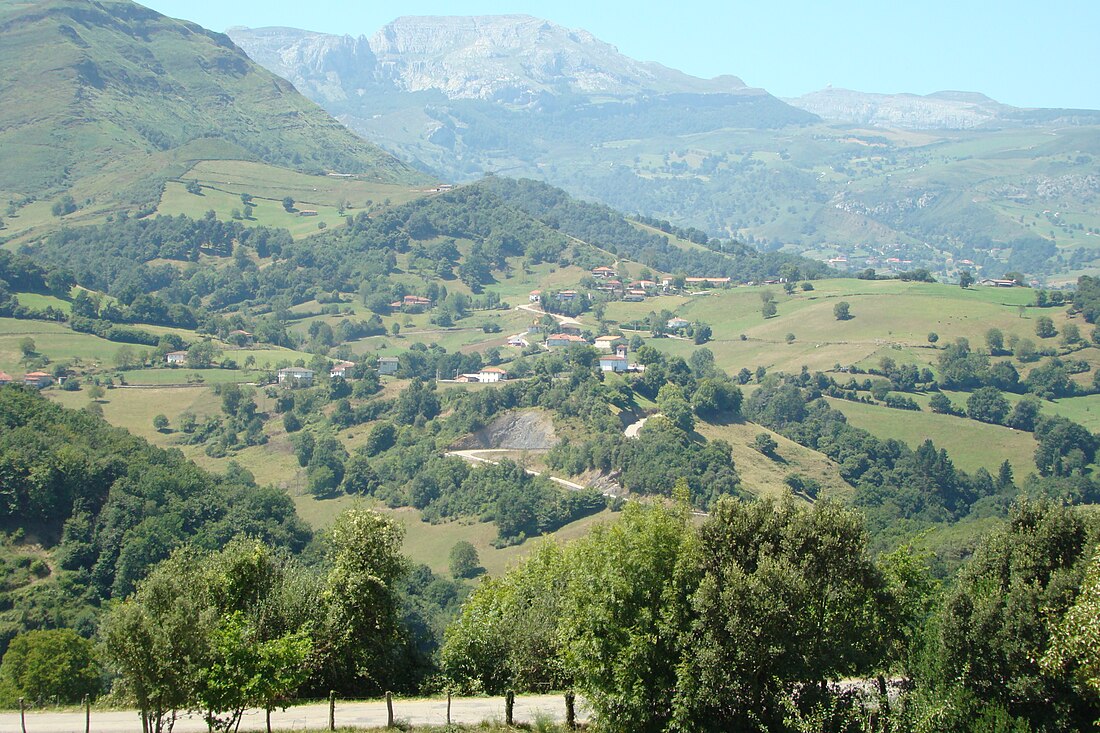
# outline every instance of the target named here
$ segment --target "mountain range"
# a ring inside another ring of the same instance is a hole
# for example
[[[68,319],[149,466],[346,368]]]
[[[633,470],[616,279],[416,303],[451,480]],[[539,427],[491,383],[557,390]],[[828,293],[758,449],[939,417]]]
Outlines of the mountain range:
[[[1095,267],[1100,218],[1095,203],[1100,192],[1100,113],[1088,110],[1028,110],[1001,104],[979,93],[946,91],[930,95],[873,94],[831,88],[785,101],[729,75],[707,80],[627,57],[588,33],[525,15],[451,18],[400,18],[369,36],[336,36],[287,28],[229,29],[228,36],[255,60],[286,79],[355,132],[433,175],[462,182],[490,173],[542,179],[584,198],[773,248],[877,268],[891,262],[922,265],[950,278],[964,261],[993,274],[1019,269],[1055,281]]]

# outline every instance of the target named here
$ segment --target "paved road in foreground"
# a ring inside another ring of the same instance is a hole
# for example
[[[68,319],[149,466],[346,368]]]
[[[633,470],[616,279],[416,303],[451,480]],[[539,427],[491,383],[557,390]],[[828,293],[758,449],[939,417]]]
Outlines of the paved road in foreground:
[[[328,730],[328,703],[294,706],[284,712],[275,710],[272,714],[272,728],[279,730]],[[385,702],[342,702],[337,700],[334,720],[338,727],[384,727],[388,721]],[[452,701],[451,722],[472,724],[504,719],[504,697],[488,698],[457,698]],[[445,699],[394,700],[394,718],[414,725],[445,725],[447,704]],[[516,722],[532,723],[539,718],[562,722],[565,715],[564,697],[560,695],[516,696],[514,712]],[[85,717],[83,712],[27,712],[26,717],[26,733],[85,733]],[[140,715],[133,711],[93,712],[91,716],[91,730],[95,733],[141,733]],[[174,733],[203,733],[208,730],[206,723],[198,716],[181,717],[175,724]],[[240,727],[241,731],[261,731],[265,729],[264,711],[249,710],[245,714]],[[21,733],[19,713],[0,713],[0,733]],[[586,717],[578,699],[578,718]]]

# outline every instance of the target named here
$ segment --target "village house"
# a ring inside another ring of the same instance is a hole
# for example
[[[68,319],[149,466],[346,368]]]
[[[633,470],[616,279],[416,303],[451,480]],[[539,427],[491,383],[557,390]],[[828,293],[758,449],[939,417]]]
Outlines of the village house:
[[[303,209],[298,211],[298,216],[302,217],[306,217],[317,216],[319,213],[315,210],[307,209]]]
[[[1016,281],[1011,279],[982,279],[980,282],[981,285],[996,287],[1007,287],[1011,288],[1016,286]]]
[[[558,330],[563,333],[578,335],[582,334],[582,326],[578,323],[570,322],[560,324]]]
[[[0,370],[0,387],[10,384],[14,380],[11,376],[4,372]]]
[[[534,321],[527,329],[527,334],[537,334],[542,333],[546,330],[545,326],[538,321]]]
[[[414,311],[431,307],[432,303],[430,299],[424,297],[412,295],[405,295],[401,301],[397,301],[390,303],[391,310]]]
[[[330,377],[335,378],[349,379],[356,364],[346,361],[341,361],[333,366],[330,372]]]
[[[276,374],[278,383],[290,386],[309,386],[313,383],[314,371],[299,367],[289,367],[278,370]]]
[[[685,277],[685,285],[695,285],[710,286],[729,285],[732,281],[730,277]]]
[[[541,303],[541,290],[532,290],[529,294],[529,303]]]
[[[482,367],[477,376],[479,381],[486,383],[493,383],[507,379],[507,372],[501,368],[493,366]]]
[[[623,297],[623,301],[628,302],[643,302],[647,296],[647,292],[645,290],[635,289],[627,290]]]
[[[605,279],[613,278],[617,275],[616,271],[612,268],[604,266],[593,268],[591,273],[594,278]]]
[[[228,332],[228,340],[232,343],[242,346],[251,346],[254,342],[253,334],[244,330],[239,329]]]
[[[559,301],[566,302],[572,301],[577,297],[577,292],[572,290],[565,290],[557,292],[557,298]]]
[[[688,320],[679,317],[675,317],[668,320],[666,324],[667,328],[674,330],[680,330],[690,325]]]
[[[530,344],[521,336],[518,335],[510,337],[507,341],[507,345],[512,347],[523,348],[527,347]]]
[[[180,365],[186,363],[188,355],[186,351],[172,351],[174,352],[169,352],[165,355],[166,363],[170,365]]]
[[[479,375],[466,373],[457,375],[453,381],[457,383],[479,383]]]
[[[655,290],[659,284],[655,281],[651,280],[636,280],[629,284],[632,289],[651,290]]]
[[[596,338],[594,344],[597,349],[603,350],[611,352],[618,346],[627,342],[622,336],[614,335],[605,335]]]
[[[50,375],[44,372],[38,371],[25,374],[24,381],[24,385],[41,389],[48,386],[52,383],[52,379]]]
[[[379,357],[377,369],[380,375],[391,375],[397,372],[399,364],[399,359],[396,357]]]
[[[550,334],[546,341],[547,346],[552,347],[567,347],[577,345],[583,345],[587,343],[581,336],[567,333]]]

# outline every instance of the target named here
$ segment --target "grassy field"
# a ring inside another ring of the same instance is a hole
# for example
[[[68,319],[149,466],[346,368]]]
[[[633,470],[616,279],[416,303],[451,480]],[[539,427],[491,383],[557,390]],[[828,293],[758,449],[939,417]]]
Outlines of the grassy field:
[[[796,473],[816,480],[822,485],[822,496],[842,497],[850,493],[851,488],[840,476],[838,466],[824,455],[794,442],[757,424],[746,421],[720,424],[715,424],[698,421],[695,430],[709,440],[721,439],[727,441],[732,446],[735,465],[744,489],[758,496],[778,496],[790,490],[784,482],[787,476]],[[776,459],[765,456],[751,446],[759,433],[767,433],[777,442]]]
[[[991,425],[960,417],[922,412],[903,411],[885,407],[829,398],[830,404],[844,414],[853,426],[865,429],[879,437],[897,439],[915,448],[929,438],[940,448],[944,448],[958,467],[969,472],[983,467],[994,474],[1001,463],[1006,460],[1010,462],[1016,476],[1022,477],[1036,470],[1033,458],[1036,444],[1032,434],[1001,426]]]
[[[241,193],[252,195],[252,218],[239,220],[246,224],[285,228],[298,238],[317,233],[320,229],[343,225],[347,215],[378,211],[425,196],[427,189],[379,183],[354,177],[316,176],[254,162],[236,160],[210,160],[197,163],[178,181],[167,182],[157,209],[157,213],[202,218],[206,211],[212,210],[223,220],[231,219],[235,210],[243,218],[244,206]],[[186,181],[199,183],[200,193],[196,194],[186,191]],[[295,200],[294,210],[286,211],[281,202],[288,196]],[[316,211],[316,216],[300,216],[303,210]]]

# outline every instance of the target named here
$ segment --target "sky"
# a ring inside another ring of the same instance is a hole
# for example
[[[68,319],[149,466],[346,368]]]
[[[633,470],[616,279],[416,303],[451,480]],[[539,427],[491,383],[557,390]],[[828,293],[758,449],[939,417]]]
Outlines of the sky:
[[[399,15],[478,15],[519,13],[537,16],[568,27],[585,29],[635,59],[653,61],[704,78],[731,73],[780,97],[792,97],[831,86],[869,92],[925,94],[942,90],[979,91],[1012,106],[1100,109],[1100,3],[1096,0],[925,0],[918,2],[895,0],[685,0],[666,2],[614,0],[557,0],[553,3],[523,0],[411,0],[389,3],[372,0],[314,0],[305,3],[274,0],[142,0],[143,4],[172,17],[185,18],[218,32],[237,25],[256,27],[279,25],[332,33],[368,36]]]

